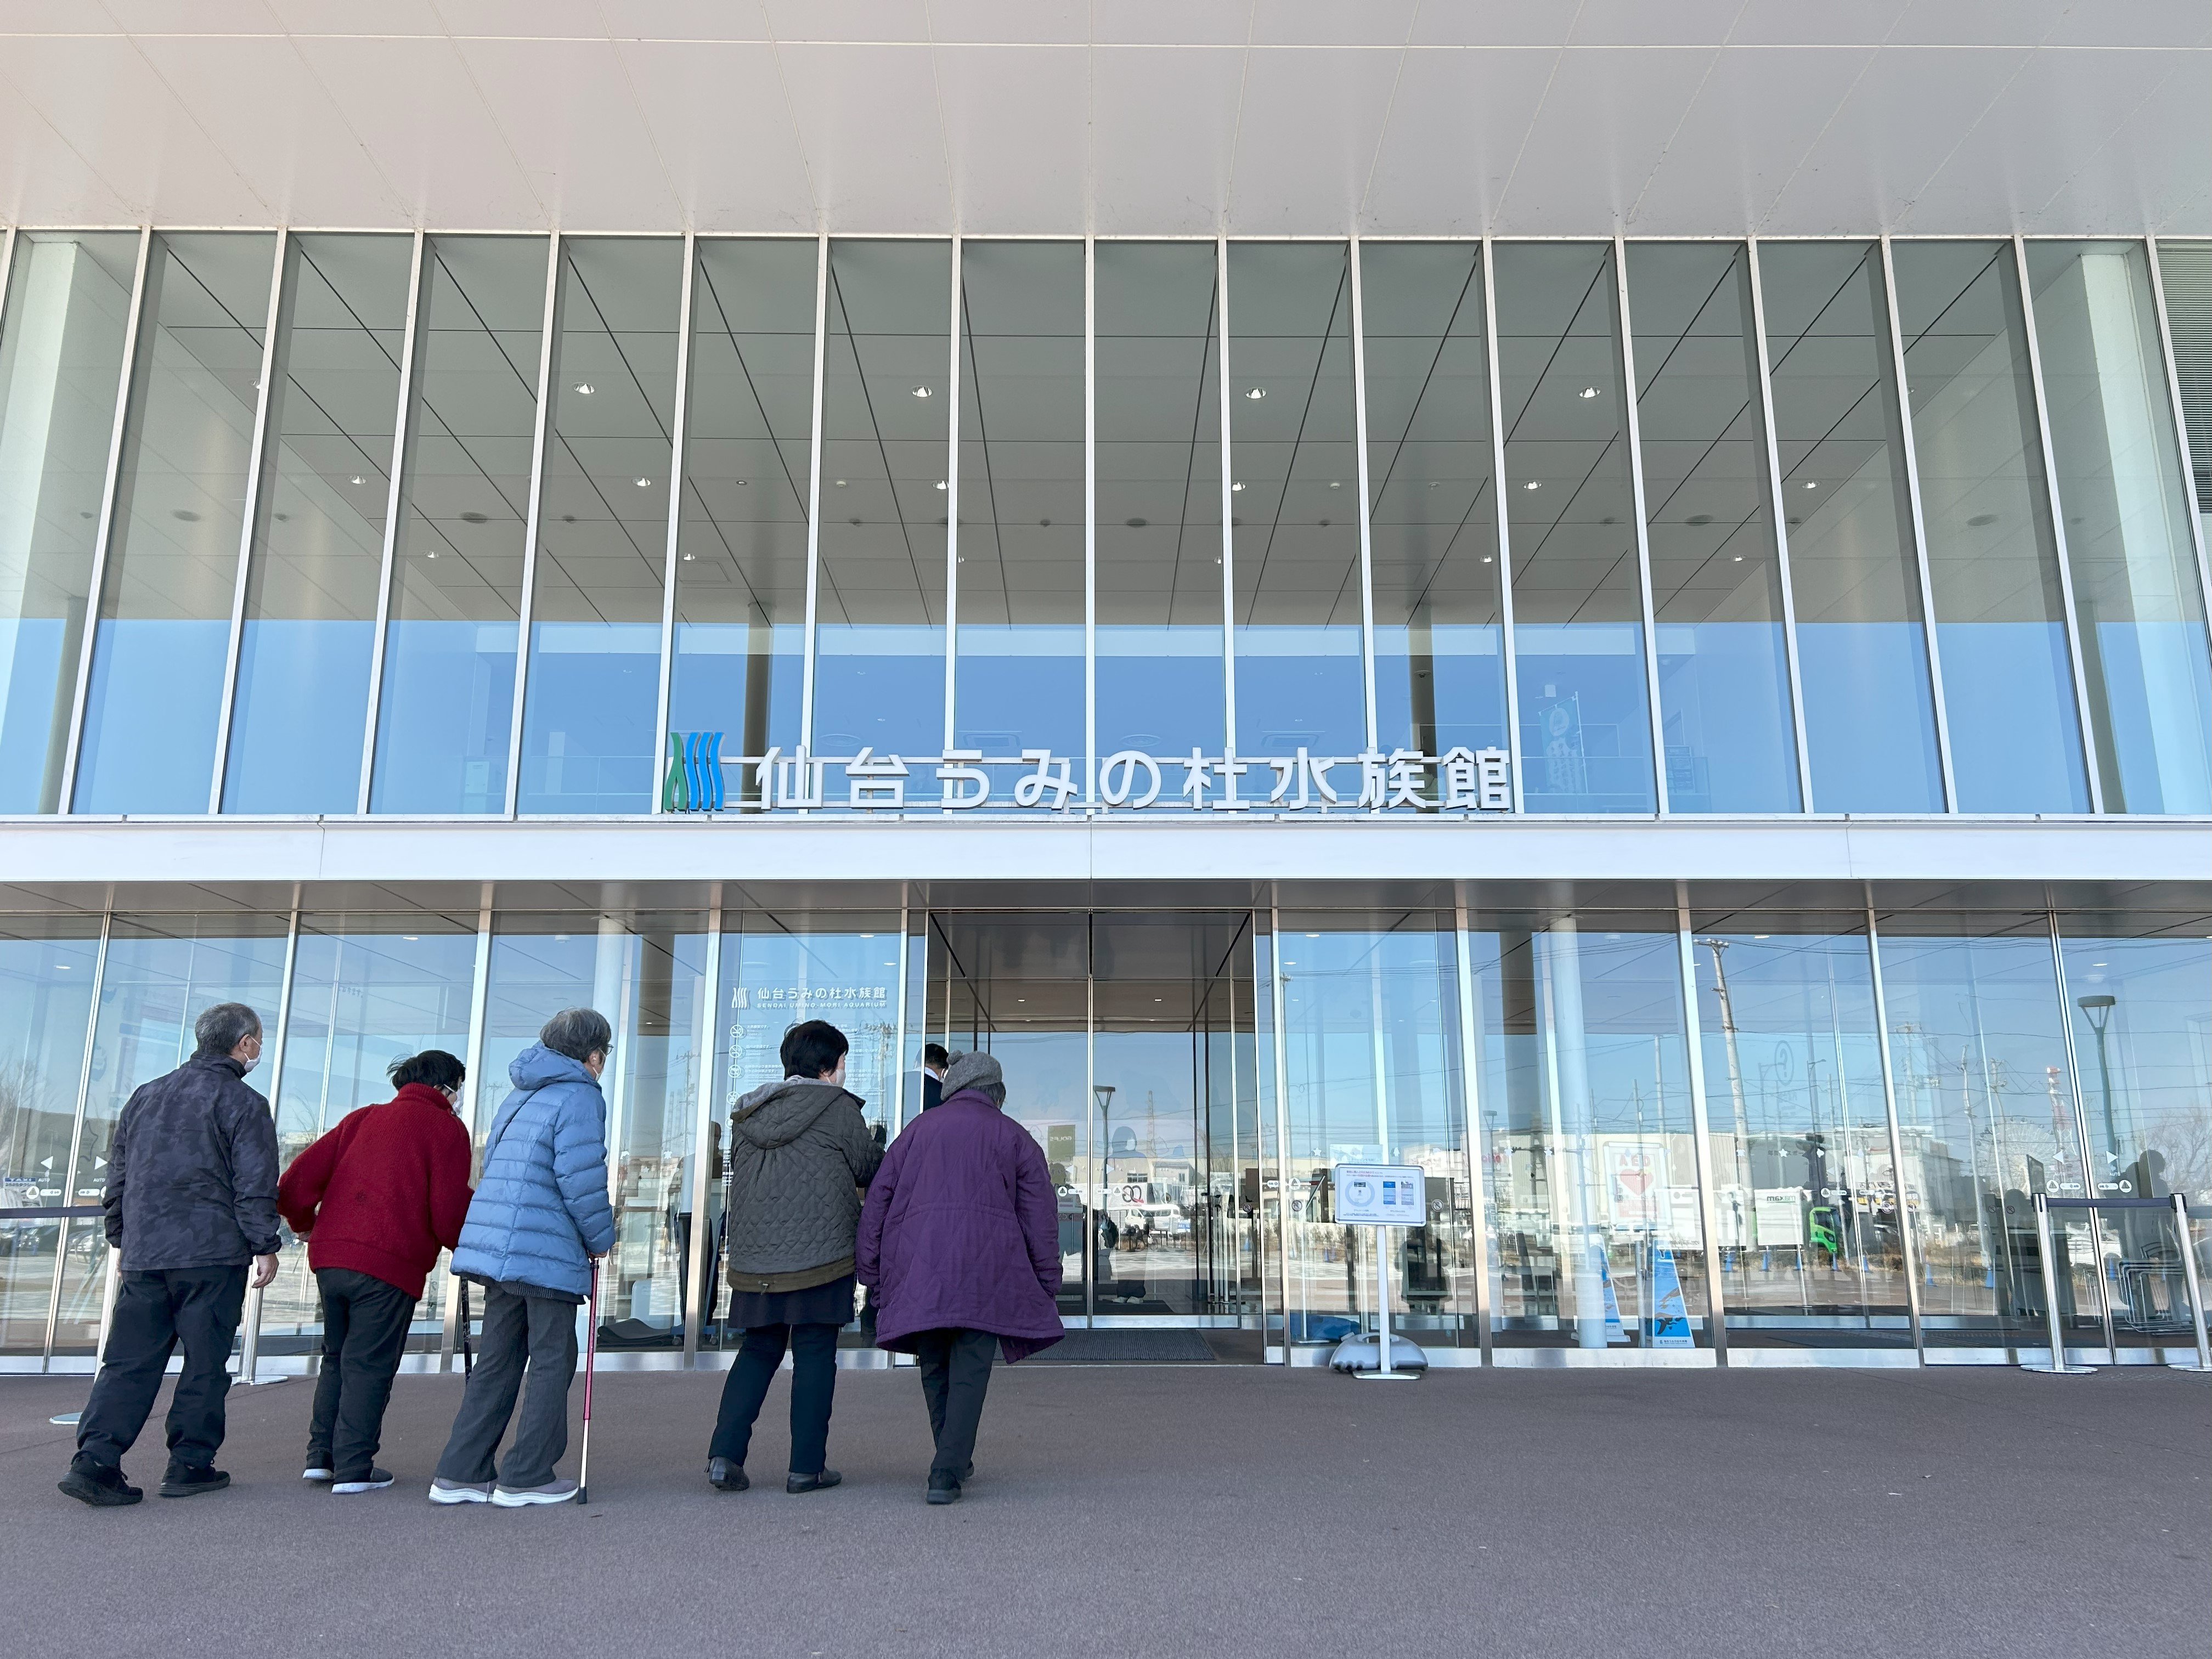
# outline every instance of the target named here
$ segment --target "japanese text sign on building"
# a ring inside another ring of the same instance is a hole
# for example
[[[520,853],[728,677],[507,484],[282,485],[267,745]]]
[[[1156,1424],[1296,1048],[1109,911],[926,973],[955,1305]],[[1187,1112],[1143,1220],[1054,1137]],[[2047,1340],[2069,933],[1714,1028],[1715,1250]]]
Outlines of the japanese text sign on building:
[[[1426,1220],[1425,1171],[1418,1166],[1346,1164],[1334,1166],[1335,1219],[1339,1224],[1416,1227]]]
[[[865,747],[852,756],[823,757],[774,746],[760,756],[725,757],[720,732],[670,733],[661,809],[670,812],[714,812],[731,810],[959,813],[988,806],[1059,814],[1166,810],[1227,813],[1505,812],[1514,810],[1511,758],[1504,749],[1452,747],[1438,757],[1404,749],[1328,757],[1300,747],[1289,756],[1249,757],[1194,750],[1164,757],[1138,750],[1119,750],[1098,762],[1094,787],[1087,791],[1080,758],[1034,748],[1007,757],[954,748],[932,757],[905,757]]]

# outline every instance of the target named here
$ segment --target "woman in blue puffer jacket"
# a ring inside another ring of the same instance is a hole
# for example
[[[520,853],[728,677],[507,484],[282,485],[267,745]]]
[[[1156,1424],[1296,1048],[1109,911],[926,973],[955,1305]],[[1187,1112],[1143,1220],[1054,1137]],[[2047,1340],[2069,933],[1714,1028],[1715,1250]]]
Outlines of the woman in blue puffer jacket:
[[[554,1474],[568,1440],[567,1397],[577,1360],[575,1308],[587,1298],[592,1261],[610,1250],[616,1233],[609,1198],[605,1103],[598,1082],[607,1060],[612,1031],[604,1016],[586,1007],[556,1013],[508,1067],[514,1089],[489,1126],[480,1179],[452,1260],[453,1273],[485,1288],[480,1353],[428,1496],[441,1504],[489,1502],[506,1508],[568,1501],[578,1486]],[[526,1367],[529,1382],[514,1439],[495,1477],[495,1454],[512,1418]]]

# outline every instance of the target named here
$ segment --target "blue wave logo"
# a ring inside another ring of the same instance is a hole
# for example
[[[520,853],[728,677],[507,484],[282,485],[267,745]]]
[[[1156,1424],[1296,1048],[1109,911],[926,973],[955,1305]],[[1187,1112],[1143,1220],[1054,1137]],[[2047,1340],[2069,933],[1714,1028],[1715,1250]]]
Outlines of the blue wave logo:
[[[725,803],[723,769],[720,750],[722,732],[668,732],[669,753],[662,799],[662,810],[666,812],[715,812],[723,809]]]

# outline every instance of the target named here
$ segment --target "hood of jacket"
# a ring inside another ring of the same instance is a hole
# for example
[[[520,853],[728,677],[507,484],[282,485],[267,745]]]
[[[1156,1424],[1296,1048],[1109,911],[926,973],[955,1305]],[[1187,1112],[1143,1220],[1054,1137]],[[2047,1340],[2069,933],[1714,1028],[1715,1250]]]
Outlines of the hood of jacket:
[[[766,1149],[786,1146],[796,1139],[838,1100],[850,1099],[857,1109],[865,1103],[839,1085],[797,1078],[787,1078],[759,1087],[739,1098],[732,1120],[733,1137]]]
[[[580,1082],[597,1085],[597,1080],[584,1063],[538,1043],[532,1043],[519,1053],[509,1065],[508,1073],[513,1085],[519,1090],[537,1090],[558,1082]]]

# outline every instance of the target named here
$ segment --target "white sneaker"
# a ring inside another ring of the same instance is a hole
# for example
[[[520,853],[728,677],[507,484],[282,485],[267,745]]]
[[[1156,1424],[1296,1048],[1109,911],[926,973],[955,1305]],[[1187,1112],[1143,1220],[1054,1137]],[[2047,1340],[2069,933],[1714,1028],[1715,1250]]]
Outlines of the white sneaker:
[[[520,1489],[495,1486],[489,1500],[495,1506],[510,1508],[564,1503],[574,1499],[579,1486],[575,1481],[556,1477],[552,1480],[540,1486]]]
[[[494,1486],[492,1482],[476,1483],[460,1482],[438,1477],[432,1481],[428,1494],[430,1501],[442,1504],[482,1504],[492,1501]]]
[[[334,1469],[325,1466],[311,1466],[302,1471],[301,1479],[307,1482],[322,1483],[331,1482],[334,1478]]]

